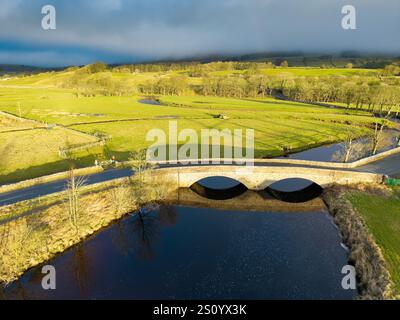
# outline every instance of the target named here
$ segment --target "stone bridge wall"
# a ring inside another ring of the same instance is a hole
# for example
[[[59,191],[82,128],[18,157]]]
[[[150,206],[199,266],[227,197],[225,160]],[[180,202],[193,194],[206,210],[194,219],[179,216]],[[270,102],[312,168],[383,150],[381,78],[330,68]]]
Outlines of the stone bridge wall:
[[[268,167],[218,166],[214,165],[212,166],[194,166],[156,169],[152,174],[154,179],[161,179],[168,180],[178,188],[187,188],[200,180],[210,177],[220,176],[230,178],[238,181],[244,184],[248,189],[257,191],[262,190],[277,181],[293,178],[299,178],[309,180],[318,184],[322,187],[325,187],[334,184],[348,185],[361,183],[368,184],[379,184],[383,182],[383,175],[379,174],[318,168],[296,167],[291,167],[287,166],[283,167],[276,166]]]

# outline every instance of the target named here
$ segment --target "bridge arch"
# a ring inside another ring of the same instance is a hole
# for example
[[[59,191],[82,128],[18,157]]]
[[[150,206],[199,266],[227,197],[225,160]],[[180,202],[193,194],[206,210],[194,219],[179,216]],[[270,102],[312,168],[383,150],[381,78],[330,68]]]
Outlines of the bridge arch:
[[[335,174],[326,170],[319,171],[321,169],[290,167],[248,167],[228,166],[198,166],[196,167],[183,167],[178,168],[179,181],[180,187],[189,187],[202,180],[215,177],[222,177],[234,180],[242,184],[249,190],[262,191],[279,181],[290,179],[301,179],[313,182],[322,187],[332,183],[335,181]]]
[[[253,184],[250,177],[240,176],[239,176],[234,172],[222,171],[220,172],[205,172],[200,174],[196,174],[196,177],[194,177],[189,181],[191,182],[185,183],[190,187],[196,184],[200,184],[201,185],[204,180],[214,178],[216,179],[221,178],[228,179],[232,181],[232,182],[236,182],[237,185],[241,184],[242,185],[248,190],[253,188],[254,186],[254,182]],[[179,178],[182,182],[182,173]],[[219,189],[217,188],[207,187],[210,189]],[[224,189],[229,189],[227,188],[221,188]]]
[[[301,203],[309,201],[319,197],[323,193],[323,188],[316,183],[309,180],[292,178],[278,181],[272,184],[265,189],[259,192],[262,197],[270,199],[271,198],[285,202],[292,203]],[[196,182],[189,187],[191,191],[204,198],[212,200],[229,200],[240,196],[249,190],[246,186],[239,181],[229,178],[218,176],[212,176]]]
[[[226,200],[235,198],[241,195],[249,190],[245,185],[238,181],[233,179],[219,176],[211,178],[205,178],[197,182],[190,186],[190,189],[197,194],[205,198],[213,200]]]
[[[316,183],[312,181],[304,179],[292,178],[278,181],[274,183],[267,187],[264,191],[278,200],[291,203],[298,203],[307,202],[314,199],[319,197],[323,191],[323,187]]]

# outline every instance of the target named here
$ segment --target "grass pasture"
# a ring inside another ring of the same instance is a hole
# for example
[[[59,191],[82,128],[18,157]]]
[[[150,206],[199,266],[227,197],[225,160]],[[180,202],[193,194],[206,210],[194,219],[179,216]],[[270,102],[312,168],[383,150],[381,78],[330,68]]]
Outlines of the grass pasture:
[[[82,134],[68,129],[57,127],[50,129],[29,127],[29,123],[26,128],[22,122],[19,126],[15,124],[7,126],[0,126],[0,183],[12,182],[36,177],[68,169],[68,162],[59,156],[59,150],[75,144],[82,144],[96,141],[97,139],[91,136]],[[85,161],[85,155],[81,155],[82,166]],[[1,131],[5,128],[12,130],[10,131]]]
[[[54,130],[40,129],[10,132],[10,127],[17,125],[0,121],[0,151],[2,156],[0,163],[0,183],[13,182],[65,170],[68,164],[58,156],[58,149],[71,145],[95,141],[94,133],[104,133],[111,137],[102,151],[97,148],[73,155],[78,166],[92,165],[95,158],[104,152],[107,157],[113,155],[122,161],[127,159],[130,152],[149,146],[151,142],[146,140],[146,134],[150,129],[159,128],[168,132],[168,125],[171,120],[177,121],[179,131],[188,127],[199,132],[204,128],[229,129],[243,129],[250,128],[255,130],[255,157],[272,157],[282,155],[284,147],[294,150],[300,150],[344,139],[349,130],[360,136],[367,133],[373,120],[367,112],[341,109],[335,109],[285,101],[276,100],[272,98],[240,99],[193,95],[181,96],[158,96],[163,105],[152,105],[140,103],[141,96],[111,96],[77,97],[71,89],[61,88],[58,84],[65,78],[70,76],[70,72],[51,72],[46,73],[0,81],[0,110],[22,118],[36,121],[35,125],[30,122],[17,123],[19,127],[58,125]],[[156,73],[127,74],[114,72],[111,76],[121,78],[129,83],[144,81],[161,75]],[[329,71],[338,73],[359,72],[366,73],[370,70],[360,70],[305,68],[287,68],[291,72],[301,72],[318,74]],[[271,70],[278,72],[283,71],[279,68]],[[175,73],[167,71],[167,76]],[[79,135],[76,131],[80,131],[84,135]]]

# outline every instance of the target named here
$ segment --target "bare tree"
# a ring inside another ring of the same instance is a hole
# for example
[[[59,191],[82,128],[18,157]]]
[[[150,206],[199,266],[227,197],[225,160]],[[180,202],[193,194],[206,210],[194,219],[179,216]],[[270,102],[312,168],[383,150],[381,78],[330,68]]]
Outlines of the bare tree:
[[[67,183],[66,192],[66,201],[70,222],[73,228],[75,229],[76,233],[79,233],[79,217],[82,213],[83,209],[80,202],[81,190],[84,185],[86,181],[84,177],[76,177],[73,169],[71,169],[69,175],[69,179]]]
[[[348,163],[352,155],[352,153],[355,147],[355,142],[356,136],[351,132],[349,132],[346,137],[346,139],[341,148],[334,154],[333,159],[339,161],[343,161],[343,163]]]
[[[139,150],[130,154],[129,160],[132,166],[132,170],[134,171],[134,175],[131,179],[131,183],[134,197],[136,203],[139,207],[139,211],[141,210],[140,208],[148,203],[151,197],[151,193],[152,189],[150,188],[149,183],[146,179],[146,175],[155,167],[147,161],[146,150]]]
[[[372,144],[372,149],[371,151],[372,155],[376,155],[378,151],[379,146],[382,142],[384,129],[388,127],[390,122],[390,117],[391,119],[393,108],[394,110],[394,105],[391,105],[386,108],[381,108],[380,112],[379,113],[374,122],[374,129],[372,139],[373,143]]]
[[[335,161],[346,163],[356,160],[360,159],[368,155],[370,148],[370,143],[365,139],[357,139],[353,136],[354,137],[348,137],[346,140],[334,154],[332,158]]]
[[[129,160],[131,164],[133,170],[136,177],[138,177],[141,183],[144,183],[144,174],[148,171],[154,168],[154,165],[153,165],[147,161],[147,151],[144,149],[138,151],[132,152],[130,154]]]
[[[129,188],[129,185],[123,183],[123,184],[118,185],[110,190],[112,206],[113,207],[115,216],[118,217],[121,212],[127,212],[134,202],[132,198],[132,195]]]

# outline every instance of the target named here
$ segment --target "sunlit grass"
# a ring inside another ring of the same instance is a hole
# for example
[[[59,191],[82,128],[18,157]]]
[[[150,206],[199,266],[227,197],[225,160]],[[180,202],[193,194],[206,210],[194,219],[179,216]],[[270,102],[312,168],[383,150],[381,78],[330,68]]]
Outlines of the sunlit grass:
[[[202,128],[232,129],[255,129],[255,157],[272,157],[281,155],[284,147],[293,150],[300,150],[344,139],[349,130],[360,136],[366,134],[373,119],[368,113],[360,111],[351,111],[314,106],[306,104],[276,100],[272,98],[240,99],[192,95],[184,96],[159,96],[162,105],[148,105],[140,103],[141,96],[107,97],[103,96],[89,97],[77,97],[72,90],[59,87],[60,83],[72,74],[68,72],[52,72],[32,76],[0,81],[0,110],[28,119],[36,120],[38,125],[57,124],[90,134],[100,131],[113,138],[106,145],[107,156],[115,155],[120,160],[126,160],[130,152],[147,147],[152,142],[146,141],[146,134],[151,129],[160,128],[168,132],[169,120],[177,121],[179,130],[187,128],[195,129],[199,134]],[[47,130],[39,130],[3,133],[10,130],[10,124],[2,123],[0,127],[0,151],[5,154],[2,158],[0,182],[16,181],[66,169],[66,164],[58,155],[58,149],[65,147],[66,141],[71,144],[81,143],[93,140],[90,136],[77,138],[72,134],[67,138],[65,129],[59,128],[55,131]],[[135,83],[151,79],[161,75],[157,73],[113,73],[113,77],[118,77],[129,83]],[[79,165],[91,165],[101,151],[96,149],[75,156]],[[322,69],[298,68],[289,68],[284,72],[327,72]],[[34,126],[21,123],[18,128]],[[166,76],[180,73],[170,71]],[[340,69],[340,72],[348,73],[351,71]],[[190,80],[199,81],[198,77]],[[277,72],[283,69],[272,69]],[[334,68],[329,72],[336,72]]]
[[[353,192],[349,194],[349,198],[352,203],[360,214],[363,216],[370,231],[374,237],[378,245],[381,249],[385,259],[388,265],[391,276],[398,294],[400,294],[400,188],[396,188],[392,196],[388,198],[383,196],[369,194],[362,192]]]

